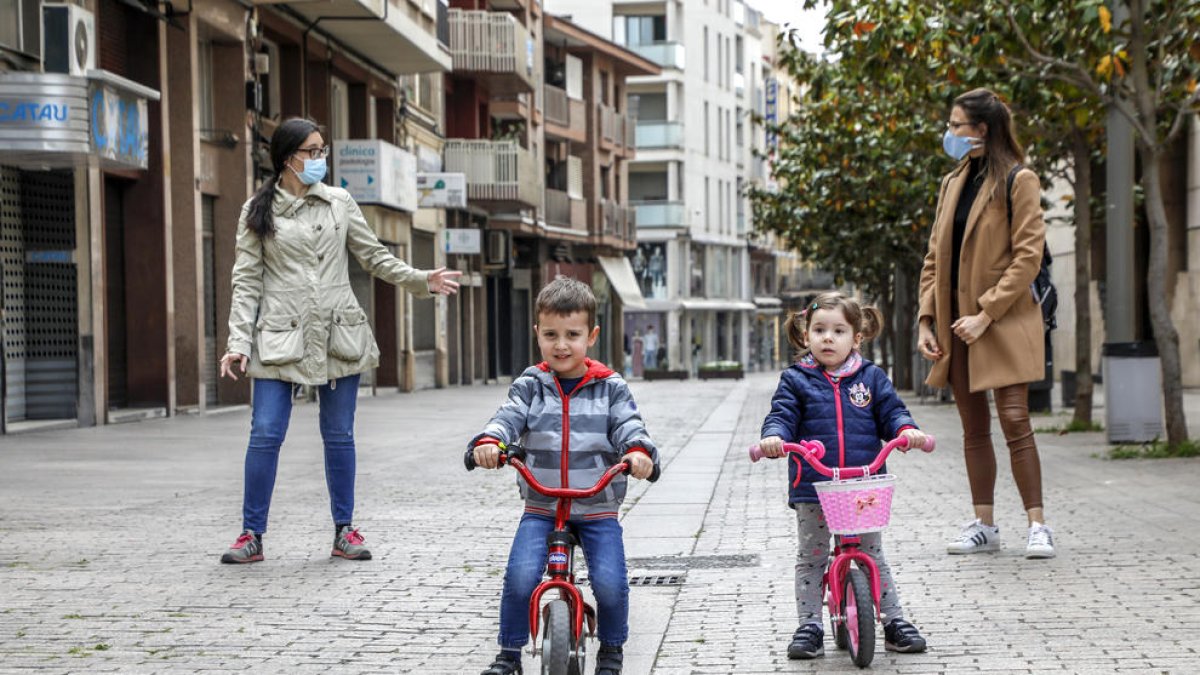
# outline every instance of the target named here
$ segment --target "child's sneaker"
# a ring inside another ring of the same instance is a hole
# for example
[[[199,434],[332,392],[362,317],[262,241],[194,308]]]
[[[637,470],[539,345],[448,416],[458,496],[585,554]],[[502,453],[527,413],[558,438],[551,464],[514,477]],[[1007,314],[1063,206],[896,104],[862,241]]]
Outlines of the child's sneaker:
[[[343,525],[335,538],[331,555],[335,557],[341,557],[352,560],[371,560],[371,552],[364,546],[364,540],[357,530],[348,525]]]
[[[250,530],[245,530],[221,557],[221,563],[232,564],[252,563],[264,560],[263,547],[260,537]]]
[[[823,645],[824,633],[823,628],[820,624],[812,623],[806,623],[798,628],[794,634],[787,653],[789,659],[811,659],[824,655]]]
[[[884,625],[885,643],[885,650],[904,653],[914,653],[926,651],[926,641],[920,634],[917,628],[903,619],[897,618]]]
[[[523,675],[523,671],[521,663],[519,650],[515,652],[503,650],[497,654],[495,659],[488,669],[482,672],[481,675]]]
[[[1053,533],[1050,527],[1038,522],[1033,522],[1029,529],[1028,542],[1025,557],[1029,559],[1037,559],[1052,558],[1056,555],[1053,542]]]
[[[601,645],[598,651],[596,664],[595,675],[621,675],[623,663],[623,648],[620,646],[609,646]]]
[[[947,551],[951,554],[969,554],[974,553],[996,551],[1000,549],[999,531],[998,527],[983,524],[980,520],[976,519],[964,527],[958,539],[948,544]]]

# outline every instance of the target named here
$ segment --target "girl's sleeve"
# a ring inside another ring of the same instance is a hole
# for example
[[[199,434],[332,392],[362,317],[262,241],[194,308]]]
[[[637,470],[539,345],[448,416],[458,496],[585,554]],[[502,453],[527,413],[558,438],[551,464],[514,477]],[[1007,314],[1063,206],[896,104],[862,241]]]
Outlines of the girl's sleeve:
[[[799,426],[800,418],[800,394],[788,374],[786,370],[781,376],[779,385],[772,399],[771,409],[763,423],[760,438],[765,438],[771,436],[778,436],[786,442],[792,442],[799,440],[794,437]]]
[[[877,431],[881,439],[889,441],[895,438],[904,428],[919,428],[889,379],[884,372],[876,367],[875,388],[877,398],[877,404],[874,409]]]

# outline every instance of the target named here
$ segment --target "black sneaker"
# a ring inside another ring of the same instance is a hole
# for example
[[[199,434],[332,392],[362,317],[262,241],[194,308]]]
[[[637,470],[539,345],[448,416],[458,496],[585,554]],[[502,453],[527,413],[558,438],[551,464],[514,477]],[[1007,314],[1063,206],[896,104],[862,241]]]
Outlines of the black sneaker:
[[[482,672],[481,675],[523,675],[519,652],[516,653],[502,650],[498,654],[493,662],[488,669]]]
[[[920,634],[917,628],[903,619],[896,618],[884,626],[885,642],[885,650],[904,653],[917,653],[926,651],[926,641]]]
[[[789,659],[812,659],[824,655],[823,645],[824,633],[821,625],[813,623],[806,623],[798,628],[795,632],[787,652]]]
[[[601,645],[597,654],[595,675],[621,675],[623,663],[623,648],[620,646],[609,646]]]

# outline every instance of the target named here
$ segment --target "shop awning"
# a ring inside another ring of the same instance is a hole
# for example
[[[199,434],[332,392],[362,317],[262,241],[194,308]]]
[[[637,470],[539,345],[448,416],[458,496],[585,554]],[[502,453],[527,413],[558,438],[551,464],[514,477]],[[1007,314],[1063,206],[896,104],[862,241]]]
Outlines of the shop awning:
[[[720,299],[710,299],[689,298],[681,300],[683,309],[693,311],[752,311],[756,309],[755,304],[751,302],[742,300]]]
[[[632,309],[645,310],[647,306],[628,259],[624,257],[598,257],[601,266],[614,290],[620,298],[626,310]]]

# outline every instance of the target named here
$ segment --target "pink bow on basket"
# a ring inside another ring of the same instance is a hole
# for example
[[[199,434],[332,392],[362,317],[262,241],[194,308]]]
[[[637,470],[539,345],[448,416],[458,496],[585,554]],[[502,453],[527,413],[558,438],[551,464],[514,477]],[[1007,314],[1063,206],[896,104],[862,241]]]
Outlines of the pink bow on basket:
[[[877,502],[876,496],[873,493],[868,495],[860,495],[855,497],[855,504],[857,508],[857,511],[860,515],[864,509],[875,506]]]

